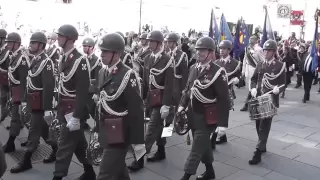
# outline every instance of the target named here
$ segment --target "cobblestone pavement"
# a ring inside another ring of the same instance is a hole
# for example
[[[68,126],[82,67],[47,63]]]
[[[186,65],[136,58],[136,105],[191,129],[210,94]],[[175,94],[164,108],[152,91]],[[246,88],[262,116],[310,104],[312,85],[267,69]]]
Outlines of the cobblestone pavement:
[[[231,112],[229,127],[227,131],[228,143],[218,146],[214,154],[215,159],[214,166],[216,173],[217,179],[226,180],[320,180],[320,121],[319,117],[320,107],[320,96],[316,91],[319,86],[313,86],[311,97],[311,101],[305,104],[301,102],[303,92],[302,88],[294,89],[292,84],[287,90],[286,97],[282,99],[278,115],[274,118],[266,152],[263,156],[262,164],[255,166],[248,165],[248,161],[251,157],[253,153],[257,139],[254,123],[248,119],[248,113],[239,111],[243,104],[244,98],[247,92],[244,88],[236,90],[237,98],[235,102],[235,111]],[[183,167],[191,147],[186,144],[186,137],[175,135],[169,139],[166,147],[167,159],[159,163],[146,163],[145,168],[140,172],[131,175],[131,179],[136,180],[179,180],[183,173]],[[46,165],[41,162],[43,154],[48,154],[50,150],[45,145],[41,145],[39,151],[33,158],[33,169],[23,173],[17,174],[12,174],[7,171],[1,179],[5,180],[52,180],[53,164]],[[74,157],[69,170],[69,174],[65,179],[75,179],[82,173],[83,169],[78,161]],[[10,120],[6,120],[0,127],[0,139],[4,144],[8,137],[8,133],[5,128],[8,124]],[[15,155],[7,154],[6,157],[9,169],[17,163],[19,153]],[[24,129],[20,134],[19,139],[16,141],[17,149],[21,149],[20,142],[27,137],[27,130]],[[202,173],[205,169],[203,165],[199,166],[198,173]],[[128,153],[127,163],[131,162],[132,156]],[[98,173],[98,167],[94,168]]]

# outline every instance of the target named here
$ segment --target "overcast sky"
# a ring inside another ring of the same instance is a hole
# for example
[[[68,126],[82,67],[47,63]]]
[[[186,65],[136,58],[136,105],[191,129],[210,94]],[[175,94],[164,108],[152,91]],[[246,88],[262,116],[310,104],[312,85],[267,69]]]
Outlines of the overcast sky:
[[[15,19],[16,11],[22,11],[24,15],[21,21],[41,27],[48,27],[52,28],[58,26],[62,23],[71,23],[75,24],[78,20],[88,21],[93,28],[98,28],[102,27],[107,28],[111,31],[119,30],[123,29],[123,31],[133,30],[137,31],[139,18],[139,4],[140,0],[73,0],[74,4],[71,6],[59,6],[51,4],[56,0],[41,0],[36,6],[29,2],[29,7],[26,0],[0,0],[7,18]],[[156,28],[167,25],[169,29],[180,32],[184,32],[191,28],[198,30],[208,30],[210,17],[210,9],[215,6],[221,8],[215,11],[218,18],[223,11],[227,20],[235,23],[241,15],[247,23],[254,24],[254,26],[260,25],[262,26],[264,18],[263,6],[267,0],[176,0],[143,0],[142,13],[142,18],[143,24],[148,23],[152,23]],[[277,3],[269,3],[269,12],[272,22],[272,26],[274,30],[280,31],[280,34],[288,34],[292,31],[299,32],[299,27],[289,27],[289,19],[278,19],[276,14],[277,8]],[[315,9],[320,3],[320,0],[308,0],[306,11],[306,19],[309,23],[307,25],[307,38],[313,36],[314,22],[313,17]],[[305,6],[305,0],[280,0],[279,3],[284,5],[288,3],[292,5],[293,10],[304,10]],[[40,24],[39,14],[44,16]],[[69,11],[71,7],[74,11]],[[16,6],[18,2],[20,5]]]

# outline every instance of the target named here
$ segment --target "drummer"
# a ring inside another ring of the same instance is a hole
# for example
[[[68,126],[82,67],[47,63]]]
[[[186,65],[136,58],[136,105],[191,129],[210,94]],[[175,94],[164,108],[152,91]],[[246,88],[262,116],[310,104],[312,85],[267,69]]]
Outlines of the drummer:
[[[272,40],[268,40],[263,44],[263,49],[265,58],[264,62],[258,64],[251,79],[251,88],[252,86],[251,93],[252,97],[260,96],[266,93],[271,93],[272,101],[275,107],[279,108],[279,93],[284,91],[284,86],[286,77],[285,76],[285,64],[275,59],[275,56],[277,52],[277,45],[276,41]],[[258,136],[258,142],[256,146],[256,150],[254,153],[253,158],[249,162],[250,165],[255,165],[261,162],[261,154],[266,152],[266,145],[271,126],[272,121],[272,117],[267,118],[263,118],[256,121],[256,128]]]

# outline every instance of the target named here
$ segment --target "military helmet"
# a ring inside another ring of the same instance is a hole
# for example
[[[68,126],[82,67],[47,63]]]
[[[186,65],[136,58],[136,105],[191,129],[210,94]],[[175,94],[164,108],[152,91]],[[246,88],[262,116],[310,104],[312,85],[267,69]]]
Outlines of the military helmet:
[[[166,41],[177,42],[180,40],[180,36],[176,33],[172,32],[168,34],[167,34],[165,38]]]
[[[32,34],[30,40],[30,42],[37,42],[45,44],[47,43],[47,38],[45,34],[41,32],[36,32]]]
[[[124,39],[125,37],[123,33],[119,31],[115,32],[118,34]]]
[[[102,50],[106,51],[110,51],[114,52],[123,53],[125,49],[125,43],[124,39],[120,34],[116,33],[111,33],[102,37],[102,38],[99,43],[99,48]]]
[[[21,37],[18,33],[14,32],[10,33],[7,35],[7,36],[5,41],[8,42],[12,42],[21,43]]]
[[[91,38],[85,38],[82,43],[83,46],[87,46],[94,47],[95,45],[95,41]]]
[[[219,48],[223,49],[221,48],[223,48],[231,50],[232,48],[232,42],[229,40],[224,40],[219,43]]]
[[[272,50],[276,51],[277,49],[277,45],[276,41],[272,40],[267,40],[263,45],[263,50]]]
[[[79,35],[77,30],[74,26],[67,24],[66,25],[62,25],[58,30],[57,34],[68,38],[69,39],[73,40],[77,40]]]
[[[147,35],[147,40],[155,41],[159,42],[163,42],[164,41],[164,37],[162,33],[160,31],[156,30],[152,31]]]
[[[146,39],[148,34],[149,33],[142,33],[139,38],[142,39]]]
[[[216,46],[214,40],[210,37],[200,37],[202,38],[198,39],[197,43],[196,41],[195,49],[204,49],[215,50],[216,48]]]
[[[53,32],[49,34],[47,38],[53,40],[57,40],[58,35],[56,34],[58,33]]]
[[[0,29],[0,39],[5,38],[6,38],[7,34],[6,30],[4,29]]]

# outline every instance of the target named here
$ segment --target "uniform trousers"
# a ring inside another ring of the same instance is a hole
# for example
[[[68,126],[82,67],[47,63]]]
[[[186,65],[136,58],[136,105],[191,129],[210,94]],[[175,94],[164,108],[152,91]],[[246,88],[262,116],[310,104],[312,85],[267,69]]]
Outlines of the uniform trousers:
[[[310,98],[310,91],[312,86],[312,82],[314,77],[314,74],[310,72],[303,72],[303,76],[304,88],[304,97],[302,97],[306,100],[309,100]]]
[[[0,101],[1,109],[0,116],[2,119],[2,116],[6,114],[7,110],[7,107],[6,107],[8,99],[9,92],[9,88],[8,86],[0,85],[0,99],[1,103]]]
[[[67,176],[69,167],[72,159],[73,153],[75,154],[80,163],[85,164],[91,165],[91,163],[88,159],[86,153],[86,152],[88,145],[86,139],[85,140],[84,130],[82,129],[75,131],[69,131],[69,128],[65,127],[67,123],[63,113],[62,112],[58,112],[58,116],[59,122],[61,125],[60,135],[58,141],[58,150],[56,156],[55,169],[53,173],[55,177],[63,177]]]
[[[212,150],[210,137],[211,133],[216,126],[207,126],[206,124],[204,115],[202,114],[193,113],[194,127],[192,130],[193,139],[191,151],[187,160],[185,164],[184,169],[185,173],[187,173],[192,175],[196,174],[200,161],[205,164],[212,164],[214,159]]]
[[[53,145],[48,141],[49,137],[49,129],[48,125],[44,119],[44,111],[40,110],[42,111],[32,111],[31,114],[31,120],[29,132],[28,137],[28,142],[26,147],[26,151],[29,152],[34,152],[37,148],[39,144],[40,140],[40,137],[42,137],[44,141],[48,144]]]
[[[258,142],[256,146],[256,150],[257,149],[261,151],[265,151],[266,150],[266,146],[269,134],[271,127],[272,122],[272,118],[265,118],[267,119],[256,120],[256,129],[258,136]]]
[[[154,107],[156,108],[152,108],[151,113],[150,121],[148,125],[147,131],[145,139],[146,152],[149,154],[154,143],[155,141],[157,144],[157,146],[165,146],[166,142],[166,139],[161,137],[164,125],[163,123],[163,119],[161,117],[160,111],[160,107]]]
[[[12,117],[11,115],[10,129],[10,133],[9,131],[10,136],[11,136],[15,137],[19,135],[22,124],[22,122],[20,118],[20,103],[14,103],[13,105],[12,103],[11,111]]]
[[[126,166],[125,160],[128,149],[128,145],[118,145],[114,146],[110,145],[103,149],[103,155],[102,160],[100,166],[100,170],[98,175],[97,180],[130,180],[130,178],[127,167]]]

